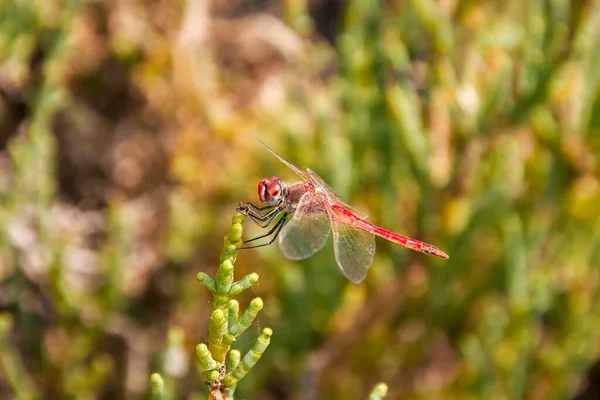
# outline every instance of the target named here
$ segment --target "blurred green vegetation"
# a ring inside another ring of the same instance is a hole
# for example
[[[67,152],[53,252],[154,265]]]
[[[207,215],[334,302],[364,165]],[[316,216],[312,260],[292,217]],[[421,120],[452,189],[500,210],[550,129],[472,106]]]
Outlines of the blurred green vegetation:
[[[299,166],[315,169],[346,201],[369,213],[374,223],[436,245],[451,255],[448,261],[436,260],[379,240],[374,264],[363,284],[356,286],[345,281],[335,266],[331,244],[307,261],[286,261],[274,246],[238,255],[236,279],[257,271],[262,283],[240,301],[243,307],[256,295],[264,299],[264,310],[238,344],[245,353],[266,324],[275,332],[269,348],[249,376],[237,386],[238,398],[365,399],[377,382],[387,382],[389,399],[600,399],[598,364],[600,337],[600,4],[596,1],[348,0],[337,15],[334,1],[233,2],[210,0],[165,1],[3,0],[0,5],[0,398],[148,398],[151,372],[159,372],[165,380],[152,382],[168,398],[206,398],[207,391],[194,365],[194,346],[207,338],[210,297],[194,277],[202,271],[214,277],[223,236],[238,200],[256,200],[256,184],[263,176],[295,177],[256,143],[255,136]]]

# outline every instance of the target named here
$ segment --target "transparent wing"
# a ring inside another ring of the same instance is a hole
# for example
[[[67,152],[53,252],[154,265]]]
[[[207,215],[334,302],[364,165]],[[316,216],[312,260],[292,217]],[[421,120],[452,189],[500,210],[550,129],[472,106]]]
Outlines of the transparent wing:
[[[259,140],[258,142],[267,150],[276,157],[282,162],[286,165],[304,180],[311,180],[311,176],[306,172],[302,170],[295,166],[291,163],[286,160],[281,156],[271,149],[266,145]]]
[[[362,219],[367,219],[368,215],[359,210],[354,208],[348,204],[336,194],[334,190],[318,175],[313,171],[307,167],[307,171],[310,176],[312,181],[317,184],[325,188],[328,192],[330,196],[330,201],[343,207],[350,211],[357,216]]]
[[[281,251],[285,257],[291,260],[299,260],[307,258],[324,247],[331,229],[331,224],[324,207],[325,198],[311,193],[305,193],[300,200],[293,217],[287,223],[283,229],[279,237],[279,246]]]
[[[324,186],[333,191],[317,173],[313,171],[309,168],[305,169],[312,179],[312,181],[320,185]]]
[[[353,283],[357,284],[363,281],[373,261],[375,252],[375,236],[371,233],[352,226],[352,221],[347,217],[332,210],[330,216],[333,234],[334,244],[334,249],[336,261],[343,274]]]

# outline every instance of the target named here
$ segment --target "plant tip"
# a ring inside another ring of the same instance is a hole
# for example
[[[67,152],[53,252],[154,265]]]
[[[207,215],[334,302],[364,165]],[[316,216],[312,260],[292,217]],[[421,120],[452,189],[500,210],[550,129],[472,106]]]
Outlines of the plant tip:
[[[272,329],[267,327],[268,328],[264,328],[262,332],[264,335],[269,337],[273,335],[273,333]]]
[[[162,384],[165,382],[159,373],[153,373],[151,376],[151,380],[153,384]]]
[[[259,310],[262,309],[264,304],[262,299],[259,297],[255,298],[251,301],[251,303],[252,307]]]
[[[236,212],[233,217],[232,220],[232,225],[235,224],[241,224],[245,221],[246,217],[245,215],[239,212]]]
[[[209,372],[207,372],[206,376],[208,381],[211,382],[212,382],[216,381],[219,377],[219,375],[220,375],[218,370],[213,370]]]
[[[201,281],[213,280],[207,274],[203,272],[199,272],[197,275],[197,280],[203,282]]]
[[[201,343],[196,346],[196,352],[199,353],[203,353],[208,350],[208,347],[203,343]]]

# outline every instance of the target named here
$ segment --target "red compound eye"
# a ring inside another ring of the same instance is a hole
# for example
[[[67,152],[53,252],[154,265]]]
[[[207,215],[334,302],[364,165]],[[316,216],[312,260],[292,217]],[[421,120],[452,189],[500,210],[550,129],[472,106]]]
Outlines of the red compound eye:
[[[266,194],[267,188],[269,184],[269,179],[263,179],[265,180],[260,181],[258,185],[258,195],[261,202],[265,202],[266,200]]]
[[[265,202],[270,205],[276,205],[280,200],[282,192],[282,185],[280,179],[276,177],[264,179],[258,184],[258,195],[261,202]]]
[[[267,200],[272,199],[278,198],[280,196],[281,192],[281,184],[279,179],[277,178],[272,178],[271,182],[268,184],[266,189],[267,195]]]

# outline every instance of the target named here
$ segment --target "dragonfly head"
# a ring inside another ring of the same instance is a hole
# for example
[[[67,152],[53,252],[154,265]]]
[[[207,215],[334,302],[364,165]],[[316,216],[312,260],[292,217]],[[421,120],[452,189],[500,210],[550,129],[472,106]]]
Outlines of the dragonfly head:
[[[277,205],[282,199],[284,185],[278,177],[272,177],[264,179],[259,183],[258,188],[258,192],[259,198],[261,202],[266,202],[268,205],[273,206]]]

